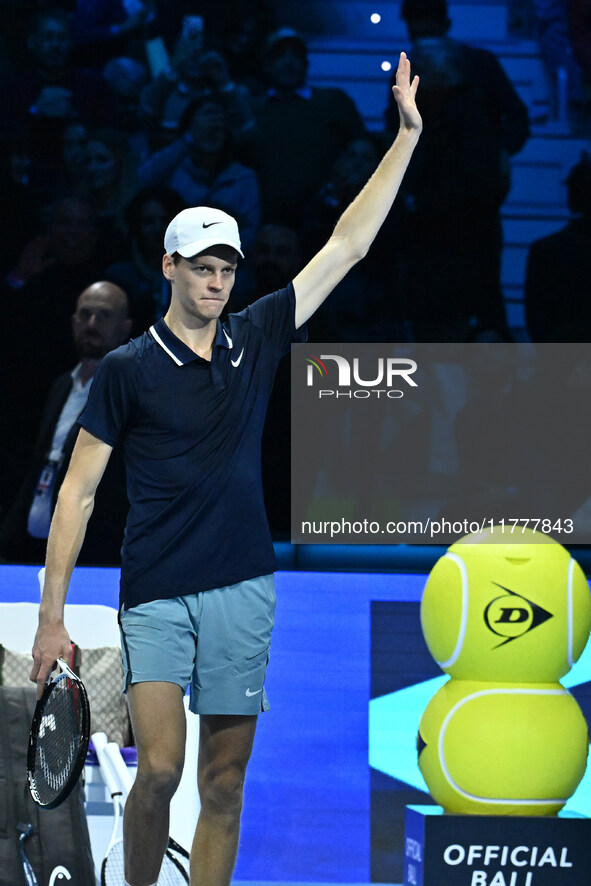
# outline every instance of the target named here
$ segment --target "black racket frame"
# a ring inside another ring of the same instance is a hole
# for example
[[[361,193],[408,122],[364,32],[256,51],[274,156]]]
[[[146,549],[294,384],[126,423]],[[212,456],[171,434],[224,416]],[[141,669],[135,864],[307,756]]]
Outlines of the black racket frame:
[[[86,760],[91,731],[90,716],[90,708],[86,690],[81,680],[61,658],[57,661],[61,672],[46,685],[42,696],[37,702],[31,726],[27,756],[27,779],[30,793],[34,802],[42,808],[51,809],[55,808],[65,801],[74,788],[80,776]],[[69,679],[74,682],[79,690],[81,703],[81,729],[79,733],[81,743],[69,775],[65,783],[52,799],[47,802],[41,801],[35,783],[35,766],[39,733],[46,706],[52,694],[57,688],[60,682],[65,679]]]

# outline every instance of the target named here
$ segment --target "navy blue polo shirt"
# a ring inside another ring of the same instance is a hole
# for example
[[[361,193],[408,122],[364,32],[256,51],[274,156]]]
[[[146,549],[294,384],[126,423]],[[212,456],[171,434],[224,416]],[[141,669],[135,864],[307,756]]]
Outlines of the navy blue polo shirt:
[[[83,428],[111,446],[122,444],[126,465],[130,506],[122,552],[121,603],[127,608],[151,600],[189,594],[233,583],[274,571],[276,563],[263,500],[260,451],[264,419],[278,362],[292,342],[305,340],[305,329],[295,330],[295,295],[293,285],[260,299],[238,314],[231,314],[223,324],[218,320],[211,362],[199,357],[173,334],[161,318],[147,333],[106,355],[96,373],[87,405],[79,421]]]

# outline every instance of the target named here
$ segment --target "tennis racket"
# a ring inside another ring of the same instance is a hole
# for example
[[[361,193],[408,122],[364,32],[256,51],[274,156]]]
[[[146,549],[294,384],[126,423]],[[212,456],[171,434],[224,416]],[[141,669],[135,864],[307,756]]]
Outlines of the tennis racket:
[[[111,795],[114,808],[114,823],[110,841],[101,866],[101,886],[120,886],[124,879],[124,861],[123,842],[121,834],[121,821],[125,800],[133,784],[133,780],[123,760],[118,746],[115,742],[108,743],[104,733],[96,733],[92,737],[103,779]],[[185,859],[189,859],[189,853],[169,838],[168,844],[157,881],[158,886],[184,886],[189,883],[189,875],[178,855]]]
[[[133,779],[128,768],[125,763],[118,745],[114,742],[108,742],[105,748],[105,753],[117,776],[119,783],[122,788],[124,798],[126,799],[133,784]],[[171,860],[181,867],[182,871],[187,874],[187,882],[188,880],[188,864],[190,856],[188,851],[169,836],[167,846],[165,857],[169,857]]]
[[[90,710],[86,691],[82,682],[62,659],[58,659],[59,673],[49,682],[36,706],[30,732],[27,759],[27,773],[29,789],[33,800],[40,806],[51,809],[56,807],[66,799],[76,784],[85,763],[90,733]]]

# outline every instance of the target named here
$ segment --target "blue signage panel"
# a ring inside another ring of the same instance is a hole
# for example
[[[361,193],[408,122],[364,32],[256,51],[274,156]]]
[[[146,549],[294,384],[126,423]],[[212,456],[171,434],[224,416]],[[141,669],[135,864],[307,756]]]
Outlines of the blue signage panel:
[[[420,811],[423,807],[408,806],[406,810],[406,820],[404,858],[404,886],[423,886],[424,882],[423,875],[423,862],[425,855],[425,825],[428,818]]]
[[[591,868],[591,819],[574,814],[555,817],[479,816],[444,815],[438,806],[408,806],[406,811],[405,886],[523,886],[582,886],[588,882]]]

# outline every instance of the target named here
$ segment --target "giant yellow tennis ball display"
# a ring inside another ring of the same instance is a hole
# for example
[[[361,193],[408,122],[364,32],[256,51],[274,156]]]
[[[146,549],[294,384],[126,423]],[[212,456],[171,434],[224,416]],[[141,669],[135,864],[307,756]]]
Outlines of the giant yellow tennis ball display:
[[[582,569],[563,546],[547,536],[520,528],[517,536],[492,530],[467,536],[454,543],[432,569],[425,588],[421,606],[421,622],[426,643],[435,660],[444,671],[457,678],[493,681],[554,682],[567,673],[583,652],[591,627],[591,594]]]
[[[540,684],[491,683],[450,679],[432,698],[420,721],[418,738],[419,766],[433,799],[448,812],[461,814],[514,815],[552,815],[558,812],[575,790],[585,772],[588,749],[588,732],[585,719],[574,697],[558,683]]]

